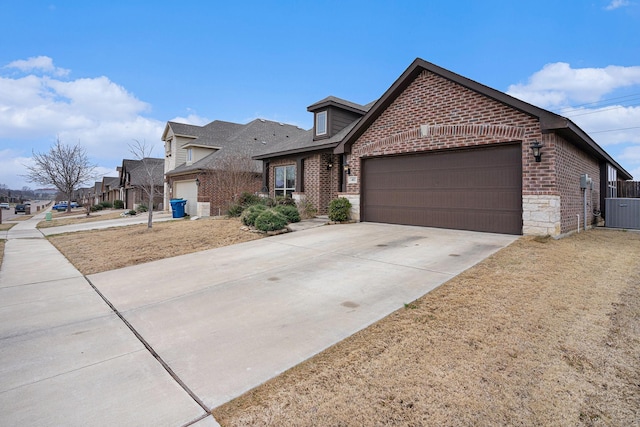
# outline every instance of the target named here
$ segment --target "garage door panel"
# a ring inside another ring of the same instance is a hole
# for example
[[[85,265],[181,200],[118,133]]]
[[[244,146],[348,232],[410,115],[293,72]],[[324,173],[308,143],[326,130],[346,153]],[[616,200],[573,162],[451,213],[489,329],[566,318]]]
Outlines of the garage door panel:
[[[185,213],[191,215],[195,215],[196,213],[198,188],[194,180],[187,181],[177,181],[175,185],[173,197],[177,198],[181,198],[187,200],[185,207]]]
[[[521,149],[519,143],[507,146],[425,154],[363,159],[362,221],[382,222],[518,234],[522,231]]]

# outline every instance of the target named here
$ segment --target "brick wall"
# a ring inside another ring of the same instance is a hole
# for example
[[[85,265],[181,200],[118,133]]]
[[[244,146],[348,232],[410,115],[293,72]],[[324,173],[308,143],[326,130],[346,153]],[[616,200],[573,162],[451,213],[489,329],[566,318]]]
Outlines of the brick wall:
[[[571,231],[577,228],[577,213],[583,216],[582,193],[579,187],[580,174],[587,173],[594,179],[593,191],[589,191],[589,213],[599,208],[599,175],[598,162],[567,141],[554,134],[541,134],[539,120],[424,70],[408,87],[379,117],[354,144],[347,158],[352,174],[359,177],[357,184],[347,184],[347,194],[359,194],[361,181],[359,160],[363,157],[431,151],[478,146],[517,141],[521,141],[523,176],[522,180],[523,196],[528,207],[535,210],[537,206],[543,206],[538,215],[529,210],[524,214],[523,223],[525,232],[557,234]],[[529,147],[534,140],[542,142],[542,162],[536,163]],[[591,213],[587,219],[590,223],[596,219]],[[542,216],[549,219],[543,221]]]
[[[427,71],[423,71],[362,135],[353,146],[348,158],[352,174],[359,177],[357,184],[347,184],[347,193],[360,193],[360,159],[363,157],[420,152],[488,145],[505,142],[522,141],[523,185],[523,194],[554,194],[555,180],[551,163],[535,163],[529,146],[535,140],[547,143],[541,132],[538,120],[525,114]],[[425,134],[420,130],[421,125],[430,125],[433,129],[443,125],[443,131]],[[385,140],[393,142],[389,144],[380,144]]]
[[[204,173],[195,173],[177,176],[173,177],[169,177],[169,188],[173,188],[175,181],[188,181],[197,179],[201,182],[198,188],[198,203],[209,203],[209,214],[213,216],[220,214],[225,214],[230,202],[229,198],[231,197],[228,192],[220,191],[216,188],[216,174],[225,172],[221,171],[211,171]],[[262,188],[262,179],[260,175],[256,175],[252,183],[247,186],[242,192],[256,193]]]
[[[577,230],[578,224],[578,215],[580,215],[581,228],[584,228],[584,194],[580,186],[580,176],[586,173],[592,178],[593,182],[592,190],[587,190],[587,225],[592,225],[597,218],[593,214],[594,209],[600,211],[600,176],[599,163],[582,151],[559,136],[553,135],[549,138],[554,140],[555,156],[557,160],[557,177],[561,208],[561,233],[567,233]]]
[[[296,183],[296,194],[302,196],[316,208],[318,215],[326,215],[328,212],[328,206],[331,200],[337,197],[339,189],[340,170],[339,165],[339,155],[332,155],[332,151],[328,151],[312,154],[304,158],[304,192],[300,192],[300,183]],[[269,171],[269,193],[270,197],[274,197],[275,179],[275,174],[274,169],[281,166],[296,165],[296,158],[291,157],[277,159],[270,162]],[[328,164],[332,164],[332,168],[327,168]]]

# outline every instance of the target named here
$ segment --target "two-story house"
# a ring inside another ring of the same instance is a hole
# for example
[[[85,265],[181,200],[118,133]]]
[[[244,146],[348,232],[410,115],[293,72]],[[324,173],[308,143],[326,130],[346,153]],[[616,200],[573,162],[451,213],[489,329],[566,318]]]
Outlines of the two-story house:
[[[187,200],[185,210],[189,215],[206,216],[224,214],[230,203],[243,192],[255,193],[262,189],[262,162],[251,159],[254,155],[276,141],[298,139],[307,132],[292,125],[261,119],[256,119],[246,124],[240,124],[216,120],[204,126],[190,125],[168,121],[162,136],[165,147],[165,183],[164,192],[165,206],[169,206],[169,199],[180,198]]]

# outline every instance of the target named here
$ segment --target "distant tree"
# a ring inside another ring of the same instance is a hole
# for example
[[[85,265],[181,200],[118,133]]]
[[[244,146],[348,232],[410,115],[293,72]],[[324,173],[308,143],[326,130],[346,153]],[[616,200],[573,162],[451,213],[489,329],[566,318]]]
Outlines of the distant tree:
[[[24,177],[30,182],[37,183],[44,186],[49,185],[55,186],[59,191],[65,195],[67,201],[71,201],[74,191],[83,184],[91,180],[94,174],[95,166],[89,162],[85,149],[78,144],[71,146],[63,144],[58,138],[55,144],[50,149],[48,153],[39,153],[33,152],[33,156],[34,166],[25,165],[29,173]],[[67,213],[71,210],[70,202],[67,207]]]
[[[163,195],[160,190],[161,186],[156,185],[154,177],[164,174],[164,162],[157,162],[156,159],[151,158],[152,151],[152,147],[147,146],[145,141],[141,142],[134,139],[134,143],[129,145],[130,152],[134,155],[136,159],[141,161],[141,165],[136,168],[141,170],[142,180],[135,186],[142,190],[147,199],[148,213],[148,221],[147,225],[148,229],[152,229],[152,224],[154,201],[155,197]]]

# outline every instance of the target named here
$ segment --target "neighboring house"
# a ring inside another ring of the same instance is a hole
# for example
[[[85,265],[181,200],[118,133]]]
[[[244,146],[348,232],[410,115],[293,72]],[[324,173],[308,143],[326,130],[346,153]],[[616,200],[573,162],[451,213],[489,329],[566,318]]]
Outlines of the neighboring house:
[[[105,201],[113,203],[114,201],[119,199],[120,195],[120,181],[119,177],[104,177],[101,183],[100,194],[100,202],[105,202]]]
[[[72,201],[76,201],[80,206],[84,206],[88,204],[91,205],[93,204],[94,194],[94,187],[83,187],[85,188],[80,188],[75,191],[74,196]]]
[[[262,163],[250,158],[268,145],[278,141],[299,138],[307,132],[295,126],[261,119],[256,119],[244,125],[221,121],[215,121],[203,126],[190,125],[168,121],[161,139],[165,142],[165,203],[167,207],[170,199],[181,198],[188,200],[184,210],[190,215],[205,216],[224,214],[231,200],[244,192],[256,193],[262,189]]]
[[[96,181],[94,184],[94,188],[92,194],[92,199],[90,202],[91,205],[95,205],[100,203],[101,201],[102,185],[102,181]]]
[[[283,191],[311,201],[321,213],[326,211],[327,201],[338,195],[349,199],[353,206],[352,213],[356,220],[513,234],[548,235],[556,236],[576,230],[586,222],[591,225],[598,221],[604,207],[604,198],[615,196],[618,182],[633,178],[587,134],[568,119],[518,99],[417,58],[391,87],[372,106],[360,106],[334,98],[328,98],[308,108],[314,115],[313,137],[306,140],[281,141],[254,158],[265,162],[264,180],[270,194]],[[533,146],[541,146],[540,162],[533,155]],[[347,112],[352,112],[350,124],[344,117]]]
[[[164,172],[165,160],[161,158],[145,158],[140,160],[123,159],[122,166],[118,168],[120,192],[119,199],[123,201],[125,209],[132,210],[137,208],[141,204],[148,205],[148,191],[153,191],[154,197],[153,205],[155,209],[163,210],[163,198]],[[152,179],[153,185],[150,184]]]

